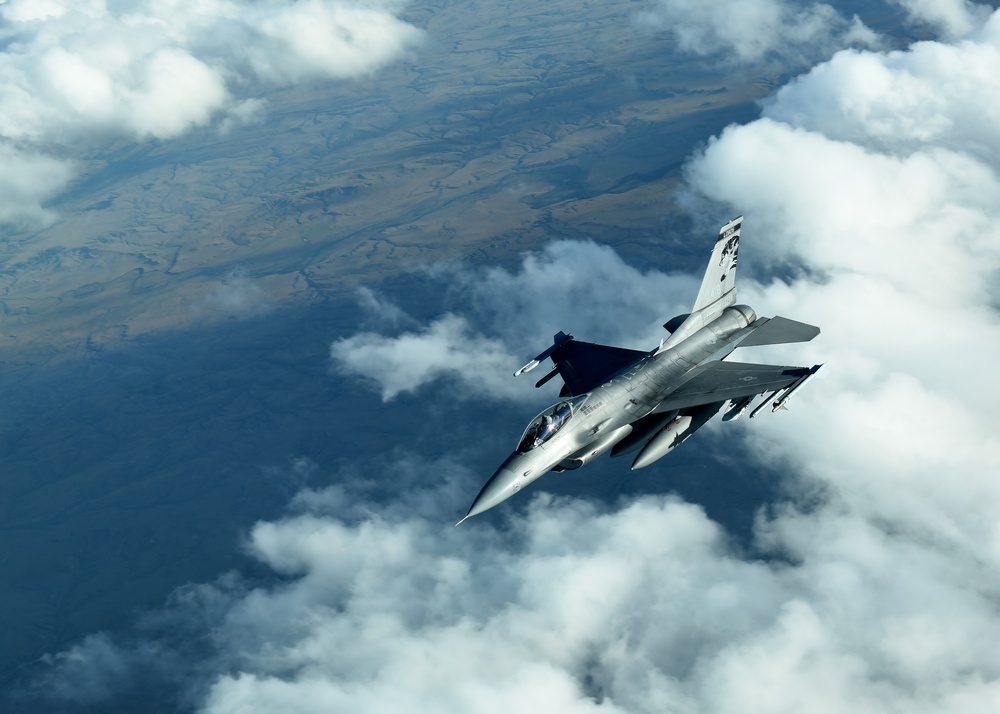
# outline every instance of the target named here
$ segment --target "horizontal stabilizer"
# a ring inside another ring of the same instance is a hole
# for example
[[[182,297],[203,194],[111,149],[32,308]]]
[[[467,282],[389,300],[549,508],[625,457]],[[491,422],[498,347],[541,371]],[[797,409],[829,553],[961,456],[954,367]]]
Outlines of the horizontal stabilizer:
[[[769,319],[763,320],[763,324],[755,328],[751,325],[752,331],[748,336],[739,342],[739,347],[745,347],[792,343],[805,342],[810,341],[820,333],[820,328],[815,326],[778,316]]]

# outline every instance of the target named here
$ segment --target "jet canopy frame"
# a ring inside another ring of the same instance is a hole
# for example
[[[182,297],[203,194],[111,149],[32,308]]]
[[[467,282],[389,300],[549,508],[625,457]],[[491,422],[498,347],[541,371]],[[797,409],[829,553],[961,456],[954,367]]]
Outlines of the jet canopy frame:
[[[551,439],[568,423],[584,404],[590,395],[586,394],[574,398],[563,400],[547,408],[534,418],[525,430],[518,444],[517,452],[526,453],[540,446]]]

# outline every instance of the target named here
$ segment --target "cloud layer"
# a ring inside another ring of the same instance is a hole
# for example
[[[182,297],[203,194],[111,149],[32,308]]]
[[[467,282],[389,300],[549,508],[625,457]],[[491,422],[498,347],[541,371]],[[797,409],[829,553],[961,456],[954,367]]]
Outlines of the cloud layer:
[[[690,166],[689,180],[702,194],[733,205],[754,206],[754,223],[769,238],[762,250],[806,273],[799,280],[760,285],[757,299],[779,309],[798,309],[822,326],[833,378],[819,384],[811,396],[824,406],[797,422],[804,438],[788,441],[776,433],[758,442],[761,448],[786,457],[809,483],[822,486],[842,510],[824,526],[849,529],[856,523],[877,524],[929,546],[928,553],[950,552],[956,570],[962,562],[969,589],[996,593],[995,577],[975,578],[979,567],[1000,565],[1000,529],[994,515],[1000,508],[1000,487],[993,477],[1000,463],[995,404],[1000,392],[991,364],[1000,342],[995,284],[1000,265],[1000,135],[981,126],[980,118],[1000,111],[999,95],[980,95],[979,112],[966,116],[957,107],[967,103],[970,83],[994,63],[1000,43],[1000,16],[994,15],[983,28],[959,44],[919,43],[905,53],[879,54],[844,52],[782,90],[760,121],[727,130]],[[919,102],[919,93],[934,94],[935,101]],[[810,105],[809,95],[824,100]]]
[[[878,36],[856,17],[847,20],[834,8],[824,3],[795,3],[782,0],[727,0],[723,2],[703,3],[696,0],[658,0],[652,8],[637,15],[637,21],[641,26],[668,31],[673,34],[680,50],[701,56],[717,56],[726,64],[741,65],[774,62],[782,69],[798,68],[829,56],[846,45],[873,47],[878,44]]]
[[[450,523],[480,481],[452,463],[409,460],[373,469],[371,481],[398,478],[403,496],[389,504],[358,491],[360,480],[298,495],[287,518],[257,525],[247,547],[284,582],[255,587],[226,580],[185,590],[177,610],[211,636],[209,654],[171,670],[200,711],[382,711],[491,712],[531,709],[558,712],[994,712],[1000,708],[1000,480],[995,357],[1000,344],[996,281],[1000,260],[1000,142],[978,118],[953,110],[974,78],[992,69],[1000,38],[1000,14],[982,28],[957,44],[921,43],[904,53],[843,53],[780,92],[761,120],[726,131],[690,162],[687,176],[699,204],[747,214],[743,250],[757,254],[758,280],[740,279],[741,298],[766,315],[783,314],[822,325],[823,335],[811,344],[770,351],[795,362],[826,358],[825,377],[796,397],[791,414],[726,426],[782,478],[788,499],[759,514],[752,552],[741,552],[698,507],[663,495],[612,506],[538,495],[524,513],[512,507],[502,530],[474,520],[455,530]],[[658,310],[653,326],[692,293],[693,278],[674,297],[664,277],[616,264],[604,248],[562,242],[513,273],[480,274],[466,293],[493,333],[486,347],[502,356],[524,349],[502,326],[532,324],[532,342],[549,331],[545,288],[561,278],[575,289],[601,273],[623,292],[616,309],[644,295]],[[54,660],[57,681],[87,670],[84,681],[107,682],[106,672],[141,666],[152,635],[135,644],[92,640]],[[364,337],[388,355],[406,339],[483,345],[456,311],[407,337]],[[981,97],[981,112],[989,117],[1000,108],[998,93]],[[616,330],[642,332],[631,323],[611,327],[599,339],[613,341]],[[913,101],[916,86],[944,101]],[[873,75],[883,83],[876,93],[865,85]]]
[[[75,168],[72,159],[81,147],[110,136],[140,140],[169,139],[217,120],[241,121],[261,110],[259,96],[265,89],[307,79],[356,77],[372,72],[418,45],[422,33],[394,16],[401,4],[388,1],[314,0],[245,3],[232,0],[149,0],[127,3],[10,0],[0,5],[0,149],[5,155],[0,184],[20,185],[24,175],[14,164],[26,166],[32,179],[20,194],[0,193],[0,220],[36,222],[45,218],[39,206],[62,190]]]
[[[987,19],[991,12],[990,7],[965,0],[893,0],[895,4],[904,8],[912,21],[927,25],[934,29],[942,39],[949,40],[960,39],[981,26]]]
[[[475,526],[457,540],[417,519],[398,524],[370,521],[354,529],[308,517],[266,526],[254,534],[258,557],[318,583],[329,570],[320,560],[361,548],[341,540],[381,535],[369,550],[395,543],[393,572],[405,571],[407,596],[340,601],[286,652],[305,657],[288,665],[224,676],[213,686],[206,709],[221,712],[234,701],[300,702],[304,692],[363,711],[404,701],[439,711],[492,711],[541,701],[553,711],[804,712],[991,711],[1000,705],[997,598],[1000,594],[1000,446],[995,406],[1000,390],[992,365],[1000,340],[995,287],[1000,260],[1000,141],[990,125],[1000,93],[979,94],[978,112],[968,112],[968,88],[995,65],[1000,17],[958,44],[922,43],[903,53],[844,52],[781,91],[759,121],[727,130],[689,164],[689,182],[698,195],[747,214],[745,250],[757,253],[762,272],[757,282],[741,279],[742,298],[764,311],[814,321],[825,330],[819,341],[783,352],[790,361],[825,356],[828,374],[804,393],[790,419],[760,419],[746,425],[756,457],[783,473],[789,501],[757,516],[758,561],[738,554],[697,507],[664,498],[646,498],[618,511],[599,512],[587,504],[539,499],[506,537]],[[327,630],[331,641],[363,643],[350,661],[371,663],[361,674],[323,649]],[[324,592],[345,592],[346,583],[380,583],[376,557]],[[310,546],[289,546],[309,533]]]
[[[460,265],[438,267],[436,279],[451,285],[455,301],[461,304],[424,327],[394,335],[366,332],[339,339],[331,345],[331,358],[339,372],[362,376],[379,386],[386,401],[404,392],[412,392],[441,377],[449,377],[458,388],[453,391],[456,399],[478,399],[484,396],[526,400],[537,398],[531,385],[543,371],[515,381],[510,374],[552,343],[552,336],[561,329],[585,341],[621,344],[639,349],[651,349],[666,334],[660,326],[669,317],[686,310],[699,285],[695,278],[656,271],[641,272],[627,265],[613,250],[589,242],[562,241],[549,244],[539,253],[526,255],[519,270],[513,273],[500,268],[470,269]],[[362,303],[377,315],[386,314],[386,303],[373,303],[371,293],[362,294]],[[389,328],[398,333],[398,308],[390,311]]]

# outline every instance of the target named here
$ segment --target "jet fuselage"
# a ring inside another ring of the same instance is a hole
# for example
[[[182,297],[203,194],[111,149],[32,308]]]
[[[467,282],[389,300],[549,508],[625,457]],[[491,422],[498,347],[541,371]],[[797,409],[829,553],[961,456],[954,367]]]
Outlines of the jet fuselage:
[[[550,357],[555,367],[534,386],[542,387],[558,374],[564,382],[560,395],[566,397],[541,413],[529,424],[515,449],[480,491],[464,520],[499,504],[551,470],[577,469],[610,449],[612,457],[638,451],[631,468],[643,468],[663,457],[714,416],[728,400],[732,402],[722,420],[738,418],[758,394],[773,393],[751,412],[751,418],[773,398],[772,411],[783,408],[790,397],[820,368],[818,364],[811,368],[723,361],[736,347],[805,342],[819,334],[820,328],[781,317],[759,318],[750,307],[736,304],[735,275],[743,220],[741,215],[721,226],[691,312],[668,320],[663,326],[671,333],[654,351],[642,352],[618,347],[575,341],[571,335],[556,333],[552,345],[514,373],[515,377],[530,371]]]
[[[577,468],[606,452],[633,432],[635,423],[651,414],[667,394],[675,390],[693,368],[705,363],[721,359],[733,351],[738,344],[740,331],[756,319],[754,311],[744,304],[725,308],[722,314],[673,347],[653,351],[590,393],[565,400],[549,408],[532,422],[515,451],[504,462],[483,488],[466,517],[470,517],[493,507],[552,470]],[[533,425],[548,412],[556,410],[566,404],[570,412],[551,434],[543,434],[544,439],[532,439],[529,433]],[[647,444],[671,425],[674,415],[668,411],[662,419],[665,423],[648,436]],[[641,468],[669,452],[669,446],[679,444],[672,438],[657,457],[643,462],[639,457],[632,468]],[[694,431],[688,426],[687,430],[679,428],[673,436],[682,439]]]

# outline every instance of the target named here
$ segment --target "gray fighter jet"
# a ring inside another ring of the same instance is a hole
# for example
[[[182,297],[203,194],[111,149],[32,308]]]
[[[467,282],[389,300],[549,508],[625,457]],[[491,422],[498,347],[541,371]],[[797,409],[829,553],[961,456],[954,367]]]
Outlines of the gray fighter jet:
[[[743,216],[722,226],[692,311],[669,320],[663,327],[671,334],[649,353],[580,341],[559,331],[552,345],[515,373],[515,377],[533,369],[550,357],[555,367],[535,385],[539,388],[557,375],[562,378],[561,400],[531,420],[514,451],[487,482],[460,523],[503,502],[546,473],[579,468],[610,449],[613,458],[638,451],[631,469],[645,468],[677,447],[725,406],[723,421],[739,418],[758,394],[769,394],[749,415],[751,419],[770,403],[773,412],[784,408],[790,398],[822,365],[809,368],[723,361],[736,348],[808,341],[820,333],[820,328],[781,317],[759,318],[749,306],[736,304],[735,275]]]

